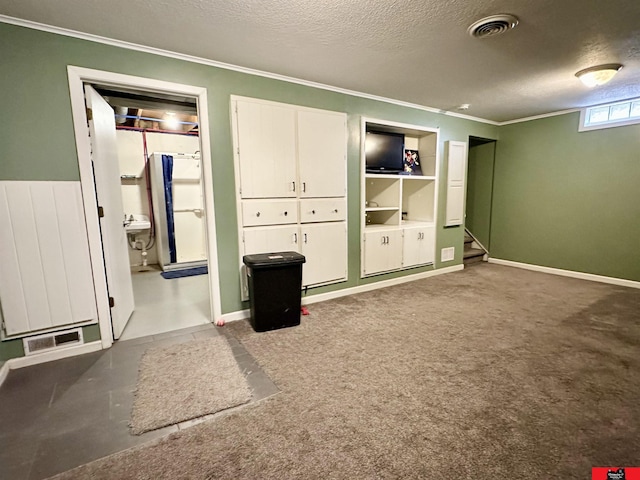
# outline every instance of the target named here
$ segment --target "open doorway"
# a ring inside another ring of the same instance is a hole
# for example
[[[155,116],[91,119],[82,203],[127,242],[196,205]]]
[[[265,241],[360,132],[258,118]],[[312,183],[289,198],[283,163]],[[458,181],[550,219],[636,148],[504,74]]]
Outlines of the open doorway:
[[[491,216],[492,207],[496,140],[469,136],[469,141],[466,204],[465,228],[484,251],[490,253]]]
[[[206,232],[207,213],[204,207],[200,139],[197,106],[194,98],[144,92],[125,91],[93,85],[97,93],[107,102],[114,112],[124,227],[128,245],[128,255],[135,308],[123,331],[116,337],[125,340],[210,323],[210,301],[208,287]]]
[[[220,315],[219,287],[209,144],[206,105],[206,89],[73,67],[69,67],[69,80],[90,249],[103,346],[108,347],[116,339],[150,335],[212,321]],[[156,159],[164,164],[158,169],[173,178],[173,183],[159,182],[155,187],[173,200],[172,204],[153,202],[152,162]],[[180,271],[194,266],[206,269],[203,275],[179,275]],[[165,263],[160,260],[162,253],[157,247],[170,244],[174,249]],[[172,112],[174,128],[156,116],[156,112]],[[173,224],[162,223],[155,211],[173,215]],[[168,272],[173,274],[167,279],[160,275]],[[162,234],[165,240],[157,241]],[[173,235],[172,242],[165,241]]]

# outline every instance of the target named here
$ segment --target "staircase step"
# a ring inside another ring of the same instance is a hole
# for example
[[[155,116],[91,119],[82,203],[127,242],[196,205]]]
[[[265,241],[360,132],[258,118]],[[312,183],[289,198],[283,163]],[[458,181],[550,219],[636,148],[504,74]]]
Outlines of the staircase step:
[[[478,262],[482,261],[485,253],[482,249],[470,248],[465,250],[463,254],[463,263],[466,264]]]
[[[464,241],[465,244],[469,244],[473,242],[473,238],[470,236],[465,234]]]

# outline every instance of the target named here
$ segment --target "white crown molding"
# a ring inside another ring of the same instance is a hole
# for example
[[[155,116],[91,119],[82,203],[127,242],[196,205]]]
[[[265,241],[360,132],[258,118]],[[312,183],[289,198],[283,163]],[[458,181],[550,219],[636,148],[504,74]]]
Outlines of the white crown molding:
[[[512,261],[493,258],[489,258],[489,263],[519,268],[545,273],[562,276],[603,283],[610,284],[632,288],[640,289],[640,282],[618,278],[586,273],[543,266]]]
[[[520,123],[541,119],[557,116],[564,115],[580,111],[581,109],[577,108],[575,109],[570,109],[533,116],[521,118],[498,123],[498,126],[503,126]]]
[[[358,97],[439,114],[473,121],[498,126],[499,122],[457,113],[426,106],[356,91],[273,73],[235,65],[194,56],[100,36],[13,17],[0,14],[0,22],[51,33],[136,51],[172,58],[180,60],[272,79]]]

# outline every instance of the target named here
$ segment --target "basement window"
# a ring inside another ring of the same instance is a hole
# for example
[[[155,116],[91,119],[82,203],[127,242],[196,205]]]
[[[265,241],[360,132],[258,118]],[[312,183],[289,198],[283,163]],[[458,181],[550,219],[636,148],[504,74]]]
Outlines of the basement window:
[[[579,132],[635,124],[640,123],[640,98],[630,100],[586,108],[581,110]]]

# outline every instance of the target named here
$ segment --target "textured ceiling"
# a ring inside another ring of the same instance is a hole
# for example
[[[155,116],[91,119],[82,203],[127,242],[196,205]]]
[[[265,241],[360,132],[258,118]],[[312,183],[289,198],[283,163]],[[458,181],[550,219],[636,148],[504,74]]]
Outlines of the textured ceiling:
[[[450,111],[465,103],[472,104],[465,114],[498,122],[640,96],[640,0],[447,0],[143,0],[24,0],[16,1],[0,0],[0,14],[195,56]],[[520,18],[519,26],[503,35],[481,39],[470,38],[466,28],[481,17],[508,12]],[[576,71],[595,65],[616,62],[625,66],[609,85],[588,90],[574,77]]]

